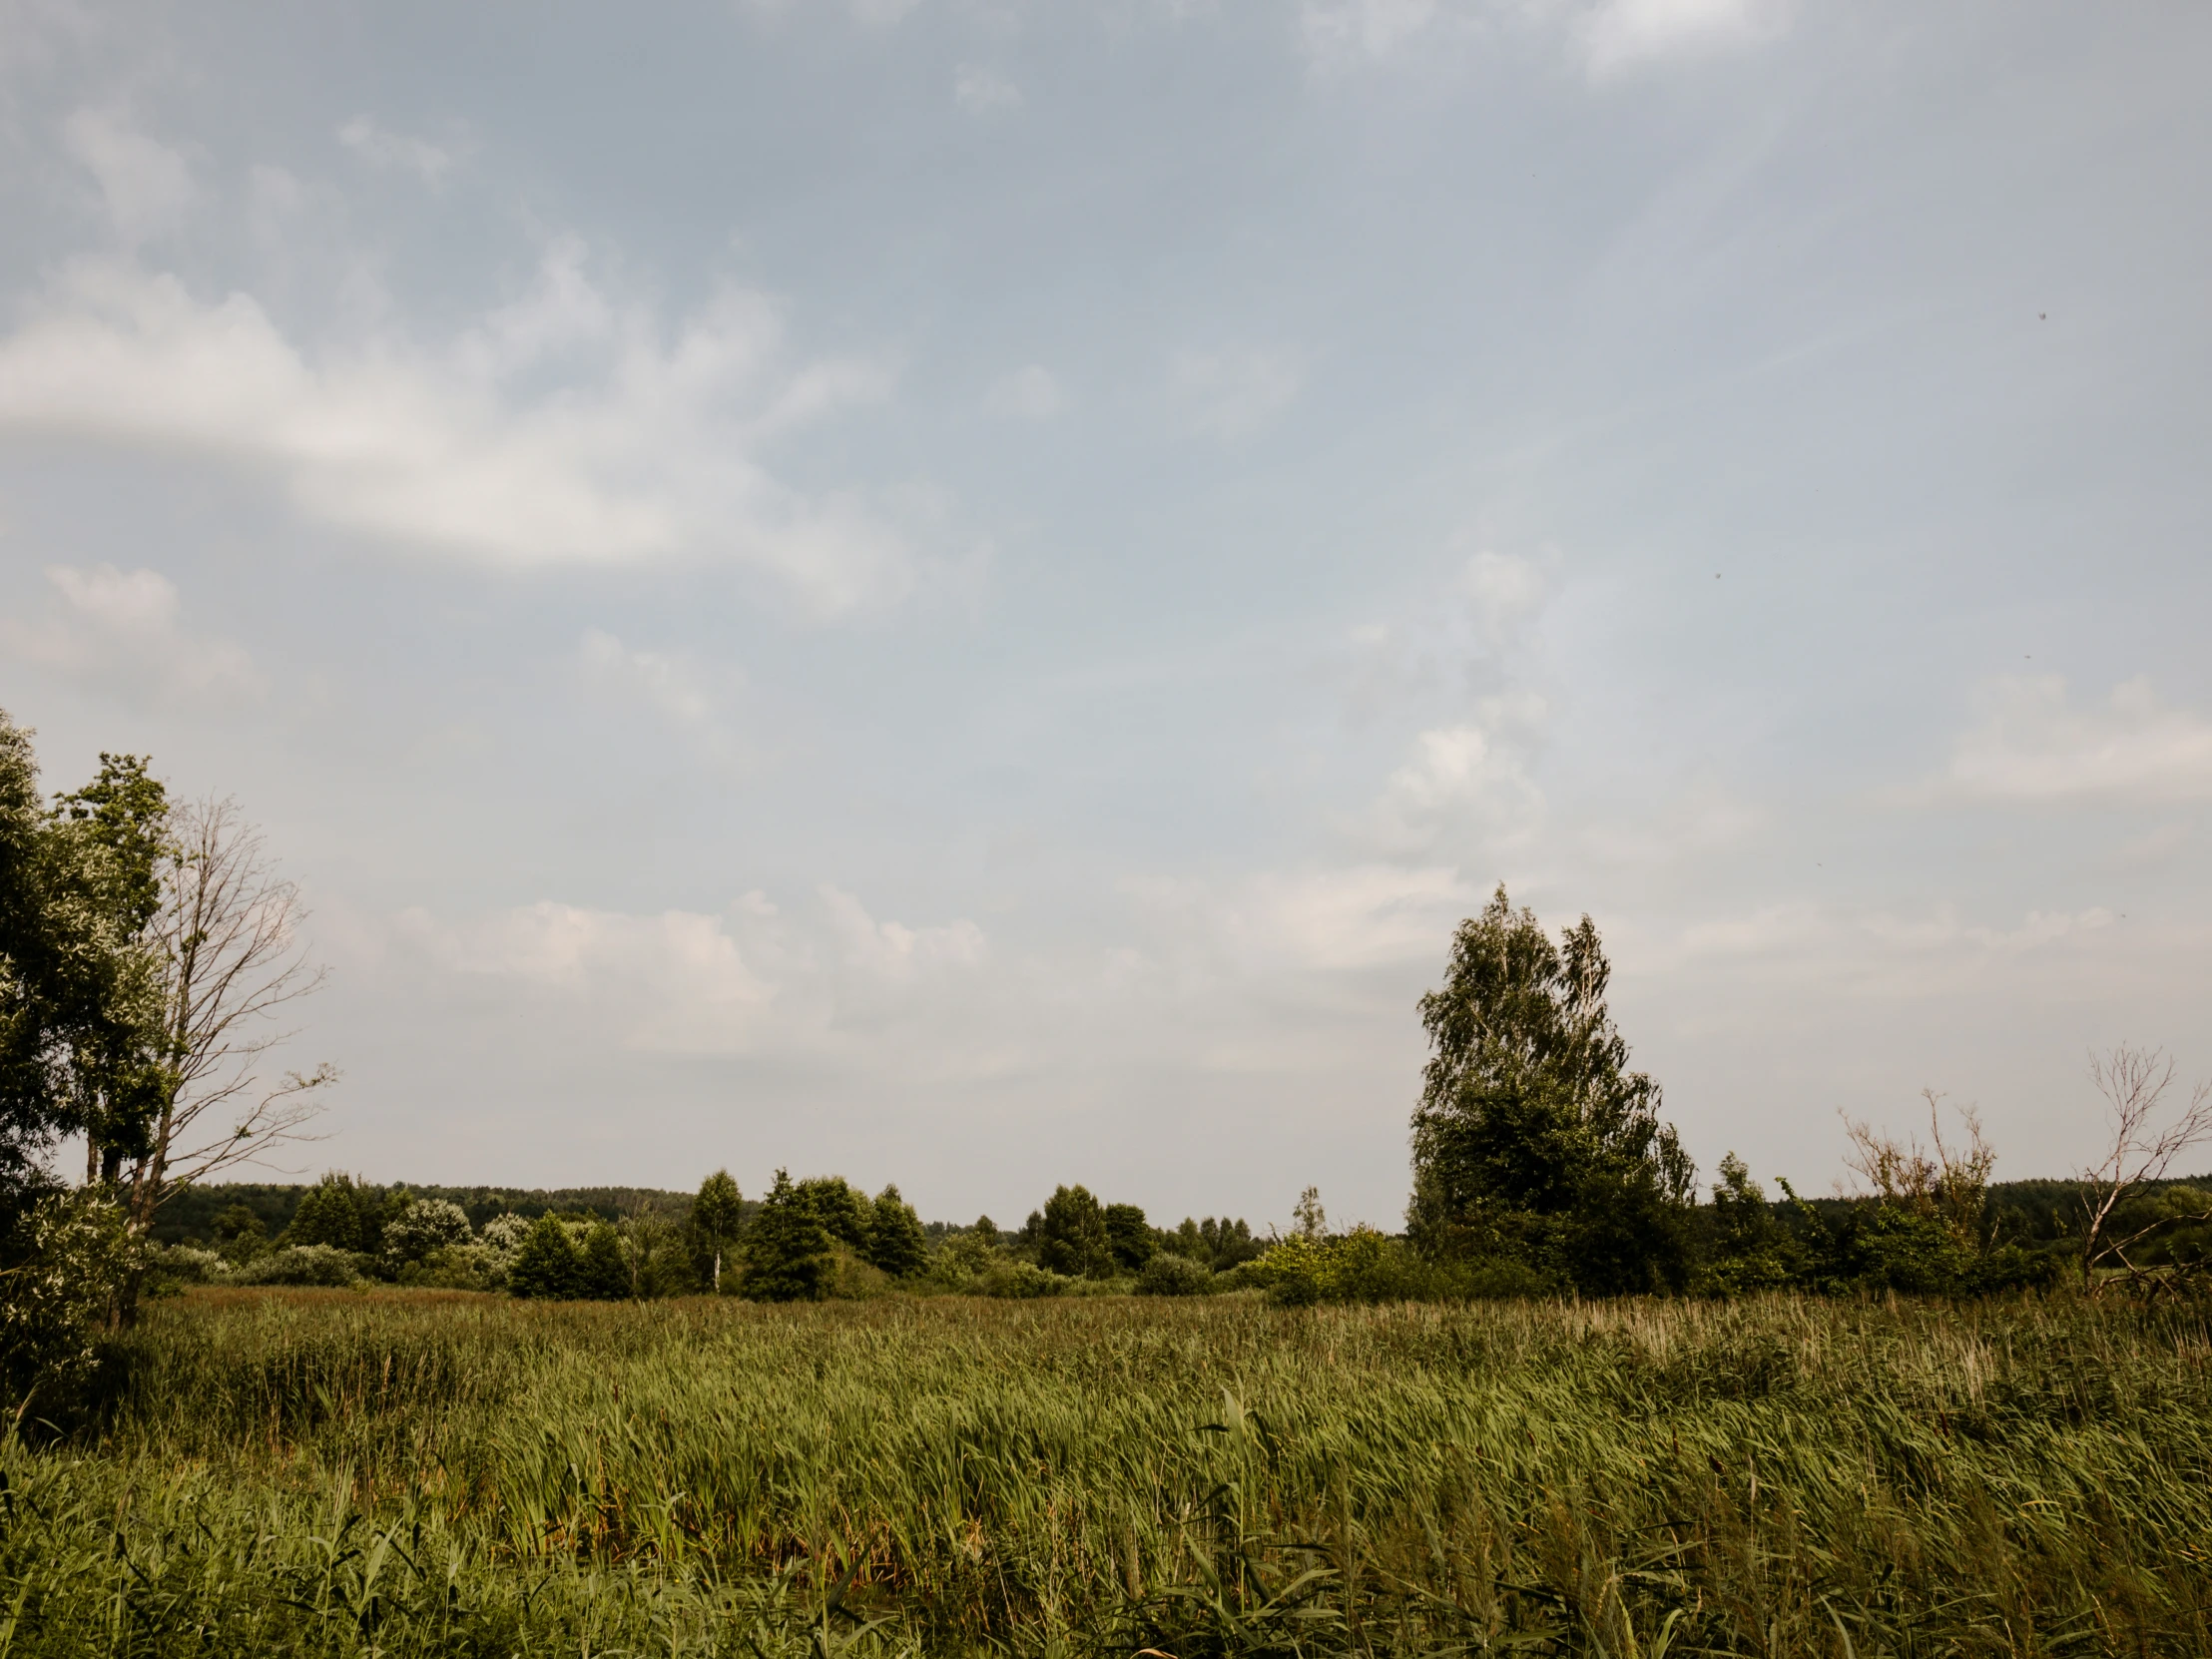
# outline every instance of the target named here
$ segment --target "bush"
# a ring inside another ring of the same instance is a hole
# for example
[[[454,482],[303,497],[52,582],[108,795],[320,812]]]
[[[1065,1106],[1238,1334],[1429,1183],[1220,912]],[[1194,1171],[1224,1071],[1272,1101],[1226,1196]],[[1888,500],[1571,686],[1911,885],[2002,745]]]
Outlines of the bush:
[[[295,1245],[278,1248],[232,1271],[227,1277],[230,1284],[245,1286],[268,1286],[345,1288],[360,1283],[359,1260],[355,1253],[324,1245]]]
[[[92,1375],[98,1335],[132,1261],[133,1250],[116,1206],[75,1193],[54,1193],[31,1204],[0,1244],[0,1376],[6,1387],[5,1409],[15,1414],[68,1396]]]
[[[1067,1291],[1074,1282],[1069,1278],[1033,1264],[1016,1260],[1008,1260],[996,1265],[972,1286],[973,1294],[1002,1299],[1028,1299],[1059,1296]]]
[[[473,1235],[465,1213],[457,1205],[445,1200],[415,1199],[383,1227],[381,1240],[384,1254],[396,1266],[419,1263],[443,1248],[468,1243]]]
[[[1214,1274],[1204,1266],[1177,1254],[1161,1251],[1150,1258],[1136,1276],[1136,1294],[1151,1296],[1187,1296],[1207,1294],[1213,1287]]]

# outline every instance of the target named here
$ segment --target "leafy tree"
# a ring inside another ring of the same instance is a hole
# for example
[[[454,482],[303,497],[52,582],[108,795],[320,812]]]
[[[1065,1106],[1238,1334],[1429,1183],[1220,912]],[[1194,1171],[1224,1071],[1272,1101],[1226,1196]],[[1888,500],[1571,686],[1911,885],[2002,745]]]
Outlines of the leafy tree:
[[[850,1186],[841,1176],[808,1178],[796,1184],[796,1197],[811,1210],[832,1240],[857,1252],[865,1252],[872,1218],[870,1203],[865,1194]]]
[[[302,1194],[286,1232],[286,1242],[295,1245],[320,1245],[348,1251],[373,1250],[381,1238],[381,1201],[373,1191],[344,1173],[329,1172]]]
[[[549,1212],[537,1218],[508,1271],[508,1288],[516,1297],[571,1301],[584,1294],[584,1264],[572,1238],[558,1217]]]
[[[1775,1218],[1772,1205],[1741,1159],[1731,1151],[1719,1165],[1720,1180],[1713,1185],[1710,1213],[1710,1258],[1703,1271],[1701,1288],[1725,1296],[1784,1286],[1797,1275],[1795,1243]]]
[[[779,1168],[770,1191],[753,1220],[746,1239],[747,1269],[744,1286],[747,1296],[764,1301],[818,1300],[824,1292],[831,1240],[813,1203],[795,1187],[786,1171]]]
[[[589,1225],[579,1258],[578,1295],[587,1299],[616,1301],[629,1299],[635,1294],[631,1269],[625,1258],[620,1237],[615,1228],[602,1219]]]
[[[1614,1294],[1680,1286],[1687,1274],[1687,1217],[1695,1170],[1670,1127],[1659,1119],[1660,1088],[1648,1075],[1627,1070],[1627,1049],[1604,1002],[1610,972],[1596,927],[1586,915],[1554,945],[1529,910],[1512,911],[1502,884],[1485,910],[1456,930],[1444,985],[1420,998],[1419,1010],[1432,1047],[1413,1124],[1414,1191],[1407,1233],[1431,1257],[1505,1257],[1566,1278],[1585,1294]]]
[[[1071,1277],[1107,1277],[1113,1269],[1113,1255],[1102,1208],[1095,1197],[1082,1185],[1057,1187],[1037,1219],[1036,1244],[1039,1264],[1048,1271]]]
[[[261,1216],[245,1203],[235,1203],[222,1211],[213,1219],[212,1231],[219,1253],[234,1264],[249,1261],[267,1249],[266,1226]]]
[[[704,1180],[693,1203],[689,1227],[698,1277],[719,1295],[725,1261],[734,1256],[743,1223],[743,1202],[741,1190],[725,1168]]]
[[[145,1127],[163,1076],[148,1060],[161,1018],[156,953],[148,943],[146,877],[154,856],[140,845],[162,799],[135,757],[103,757],[103,777],[114,780],[113,801],[97,782],[90,790],[103,798],[79,812],[64,803],[49,813],[42,805],[30,734],[0,713],[0,1226],[6,1225],[51,1186],[41,1158],[64,1134],[85,1133],[95,1146],[89,1173],[99,1182],[126,1152],[144,1144]],[[102,1149],[106,1141],[120,1144],[112,1161]]]
[[[1136,1273],[1149,1261],[1158,1248],[1158,1242],[1142,1208],[1132,1204],[1112,1204],[1104,1207],[1103,1219],[1109,1252],[1114,1265],[1123,1272]]]
[[[863,1256],[865,1261],[893,1279],[911,1278],[921,1272],[927,1261],[926,1235],[915,1211],[903,1201],[895,1185],[887,1185],[873,1202],[871,1221]]]

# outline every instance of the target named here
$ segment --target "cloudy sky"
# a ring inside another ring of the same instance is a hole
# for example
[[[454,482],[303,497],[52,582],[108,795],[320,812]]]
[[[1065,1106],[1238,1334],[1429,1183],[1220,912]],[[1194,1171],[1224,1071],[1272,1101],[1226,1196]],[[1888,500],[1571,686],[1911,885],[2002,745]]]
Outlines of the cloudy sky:
[[[721,1163],[757,1192],[776,1165],[900,1185],[929,1217],[1016,1219],[1063,1179],[1152,1209],[1280,1220],[1313,1182],[1337,1219],[1396,1220],[1422,1042],[1412,1002],[1438,975],[1451,927],[1499,882],[1555,925],[1592,913],[1614,956],[1616,1015],[1695,1155],[1826,1189],[1841,1164],[1840,1111],[1910,1128],[1922,1087],[1980,1104],[2006,1174],[2057,1173],[2095,1139],[2086,1051],[2133,1038],[2212,1075],[2212,12],[2199,5],[1744,0],[737,0],[658,7],[7,3],[0,32],[0,706],[36,729],[51,788],[79,783],[104,748],[146,752],[181,792],[235,794],[307,892],[330,978],[294,1049],[345,1071],[325,1142],[288,1162],[419,1181],[690,1184]]]

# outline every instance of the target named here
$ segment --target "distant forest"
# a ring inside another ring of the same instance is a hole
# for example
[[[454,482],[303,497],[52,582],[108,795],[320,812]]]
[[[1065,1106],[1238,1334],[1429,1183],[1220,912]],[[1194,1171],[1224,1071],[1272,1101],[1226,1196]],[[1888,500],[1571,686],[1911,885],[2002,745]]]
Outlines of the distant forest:
[[[400,1194],[457,1205],[475,1230],[503,1213],[529,1220],[550,1213],[569,1219],[595,1218],[613,1224],[642,1211],[681,1222],[695,1203],[691,1192],[629,1187],[532,1189],[402,1183],[363,1189],[386,1199]],[[239,1183],[212,1184],[183,1190],[170,1201],[155,1224],[152,1237],[159,1244],[208,1246],[218,1242],[217,1218],[241,1205],[253,1213],[271,1240],[285,1232],[311,1183]],[[1986,1190],[1987,1217],[1993,1233],[2034,1246],[2058,1245],[2078,1233],[2079,1183],[2070,1180],[2025,1179],[1990,1184]],[[2212,1190],[2212,1172],[2202,1176],[2146,1184],[2146,1198],[2167,1191]],[[969,1230],[969,1224],[929,1220],[921,1225],[931,1246]],[[1805,1201],[1819,1214],[1840,1219],[1860,1201],[1824,1196]],[[759,1200],[741,1200],[743,1225],[750,1225],[760,1209]]]

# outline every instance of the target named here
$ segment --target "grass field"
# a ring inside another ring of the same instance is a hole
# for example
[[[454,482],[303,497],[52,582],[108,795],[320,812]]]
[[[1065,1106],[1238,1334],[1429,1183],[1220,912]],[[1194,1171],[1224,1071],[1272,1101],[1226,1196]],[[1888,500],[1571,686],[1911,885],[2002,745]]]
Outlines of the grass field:
[[[58,1444],[0,1449],[0,1659],[29,1654],[479,1654],[1279,1653],[2212,1654],[2212,1370],[2204,1310],[2026,1302],[1952,1306],[1762,1301],[1274,1310],[1245,1299],[1004,1304],[947,1299],[774,1308],[727,1303],[537,1306],[466,1295],[227,1292],[159,1304],[123,1345],[102,1411]]]

